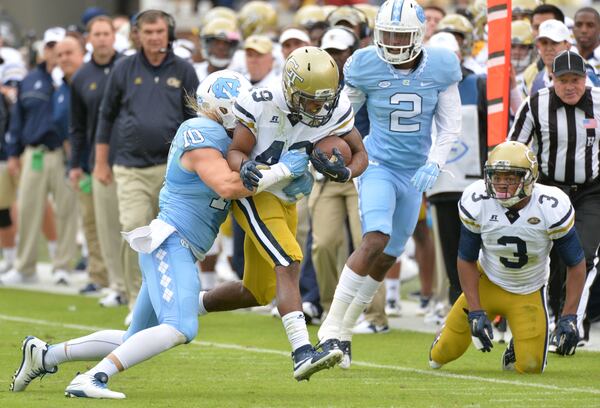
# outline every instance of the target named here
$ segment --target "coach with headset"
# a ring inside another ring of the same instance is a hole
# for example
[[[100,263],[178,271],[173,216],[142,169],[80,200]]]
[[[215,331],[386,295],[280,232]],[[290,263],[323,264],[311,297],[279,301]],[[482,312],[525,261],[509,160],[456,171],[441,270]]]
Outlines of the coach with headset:
[[[170,143],[180,123],[195,116],[194,112],[186,106],[185,94],[194,95],[198,86],[198,79],[191,64],[174,55],[171,45],[175,38],[175,23],[173,17],[161,10],[147,10],[138,14],[134,21],[142,47],[136,54],[120,59],[109,76],[101,105],[97,128],[96,161],[94,175],[101,183],[109,184],[114,177],[117,185],[121,230],[128,231],[148,224],[158,214],[158,196],[163,182]],[[121,246],[121,257],[130,307],[134,304],[141,284],[141,275],[138,265],[137,255],[124,241]],[[111,170],[108,160],[110,147],[115,145],[119,147],[114,153],[114,164]],[[116,143],[111,142],[111,137],[118,137]],[[125,323],[129,323],[130,314]]]

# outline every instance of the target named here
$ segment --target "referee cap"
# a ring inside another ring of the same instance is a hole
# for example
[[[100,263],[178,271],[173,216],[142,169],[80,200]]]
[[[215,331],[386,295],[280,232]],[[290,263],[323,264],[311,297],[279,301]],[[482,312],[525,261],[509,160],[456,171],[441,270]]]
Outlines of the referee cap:
[[[584,59],[578,54],[574,52],[570,51],[564,51],[556,56],[553,62],[552,71],[555,77],[570,73],[575,74],[582,76],[586,76],[586,69]]]

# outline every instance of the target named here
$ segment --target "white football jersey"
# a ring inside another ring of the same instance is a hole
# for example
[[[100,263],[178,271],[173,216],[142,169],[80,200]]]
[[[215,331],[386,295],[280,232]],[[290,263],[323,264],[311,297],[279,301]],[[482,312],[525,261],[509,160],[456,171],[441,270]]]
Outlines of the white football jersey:
[[[479,263],[490,280],[507,291],[518,294],[528,294],[538,290],[547,283],[549,274],[549,254],[554,240],[565,236],[574,225],[575,213],[568,196],[558,188],[539,184],[535,185],[529,203],[521,210],[512,212],[501,206],[497,200],[488,197],[484,180],[477,180],[464,191],[459,204],[459,213],[462,223],[468,230],[481,235],[482,243],[479,255]]]
[[[255,88],[240,94],[235,103],[233,111],[239,121],[254,133],[257,142],[248,158],[269,165],[277,163],[284,152],[305,148],[309,153],[312,145],[324,137],[332,135],[341,136],[351,131],[354,126],[354,114],[349,99],[345,93],[341,92],[338,103],[329,121],[324,125],[317,127],[311,127],[299,122],[292,123],[290,119],[290,111],[285,101],[281,84],[275,84],[267,88]],[[286,196],[280,191],[282,186],[278,183],[267,190],[285,200]]]

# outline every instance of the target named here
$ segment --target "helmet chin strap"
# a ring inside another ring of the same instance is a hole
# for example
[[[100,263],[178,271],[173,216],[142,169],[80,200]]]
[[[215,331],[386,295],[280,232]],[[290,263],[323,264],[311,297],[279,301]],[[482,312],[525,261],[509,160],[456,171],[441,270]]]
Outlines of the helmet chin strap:
[[[211,56],[209,56],[208,60],[211,65],[218,68],[224,68],[228,66],[231,60],[232,59],[224,58],[218,58]]]

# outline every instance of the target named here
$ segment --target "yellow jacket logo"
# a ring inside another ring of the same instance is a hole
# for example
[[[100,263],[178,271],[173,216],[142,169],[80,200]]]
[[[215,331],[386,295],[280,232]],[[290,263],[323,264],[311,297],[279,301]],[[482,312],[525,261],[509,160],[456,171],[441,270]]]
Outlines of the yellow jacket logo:
[[[181,86],[181,80],[178,79],[174,77],[169,77],[166,82],[167,85],[176,88],[180,88]]]
[[[134,81],[134,84],[137,85],[141,85],[142,83],[142,78],[140,77],[136,77]]]
[[[542,221],[538,218],[536,217],[532,217],[527,220],[529,224],[535,225],[541,222]]]
[[[92,91],[96,90],[97,88],[97,83],[95,82],[93,82],[89,85],[89,89]]]

